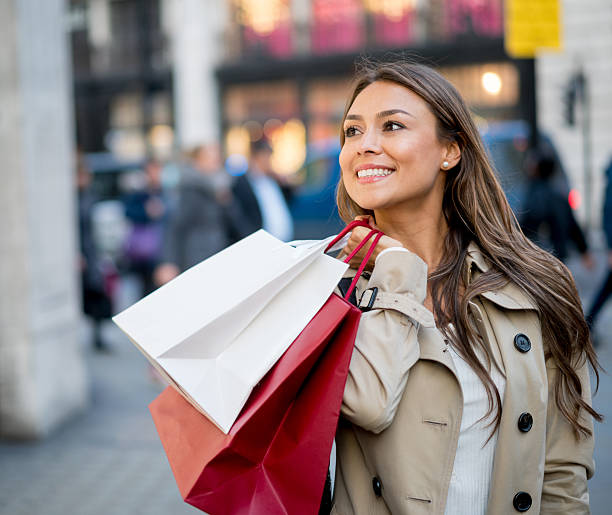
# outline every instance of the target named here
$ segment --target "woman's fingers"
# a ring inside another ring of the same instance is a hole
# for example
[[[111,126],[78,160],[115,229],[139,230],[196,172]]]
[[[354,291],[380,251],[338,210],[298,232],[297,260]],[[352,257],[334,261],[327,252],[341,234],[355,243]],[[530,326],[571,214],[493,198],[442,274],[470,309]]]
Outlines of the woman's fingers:
[[[355,221],[356,220],[362,221],[368,223],[371,227],[378,230],[378,228],[372,215],[360,215],[355,217]]]
[[[346,245],[343,250],[343,254],[350,255],[372,231],[371,229],[364,227],[356,227],[352,232]],[[351,260],[350,265],[355,268],[361,264],[372,244],[377,234],[373,234],[363,246],[359,250]],[[369,269],[373,268],[374,262],[374,253],[365,267]]]

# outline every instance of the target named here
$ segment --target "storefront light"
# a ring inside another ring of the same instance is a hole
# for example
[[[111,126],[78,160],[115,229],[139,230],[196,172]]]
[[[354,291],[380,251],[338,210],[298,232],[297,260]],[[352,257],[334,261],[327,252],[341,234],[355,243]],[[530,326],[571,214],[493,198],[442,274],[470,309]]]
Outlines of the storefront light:
[[[276,30],[281,24],[289,19],[290,14],[287,0],[235,0],[235,4],[237,8],[237,18],[239,23],[250,28],[256,33],[262,36],[268,35]]]
[[[149,132],[149,141],[154,150],[158,152],[166,153],[171,150],[174,142],[174,130],[168,125],[159,124],[152,127]]]
[[[250,146],[250,135],[247,129],[243,126],[233,126],[227,131],[225,138],[225,147],[227,155],[238,154],[246,156],[249,154]]]
[[[417,0],[366,0],[366,8],[375,15],[382,15],[393,21],[400,21],[405,16],[407,12],[414,10],[416,6]]]
[[[486,92],[492,95],[498,95],[502,88],[502,82],[501,78],[499,74],[494,72],[484,72],[481,79],[482,86]]]
[[[271,140],[273,149],[272,160],[272,166],[277,173],[287,175],[292,174],[298,171],[304,163],[306,156],[306,130],[302,121],[298,119],[291,119],[275,132]]]

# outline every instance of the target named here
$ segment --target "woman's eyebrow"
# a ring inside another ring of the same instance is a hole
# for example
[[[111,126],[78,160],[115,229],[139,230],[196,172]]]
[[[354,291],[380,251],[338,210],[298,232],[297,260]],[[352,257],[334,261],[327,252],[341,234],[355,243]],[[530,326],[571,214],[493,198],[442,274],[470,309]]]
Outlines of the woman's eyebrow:
[[[413,114],[401,109],[392,109],[383,111],[377,113],[376,118],[384,118],[395,114],[402,113],[414,118],[417,118]],[[356,114],[348,114],[344,120],[363,120],[363,116]]]
[[[404,110],[400,109],[391,109],[389,110],[382,111],[377,114],[377,118],[382,118],[393,115],[398,113],[402,113],[414,118],[416,117],[412,114]]]

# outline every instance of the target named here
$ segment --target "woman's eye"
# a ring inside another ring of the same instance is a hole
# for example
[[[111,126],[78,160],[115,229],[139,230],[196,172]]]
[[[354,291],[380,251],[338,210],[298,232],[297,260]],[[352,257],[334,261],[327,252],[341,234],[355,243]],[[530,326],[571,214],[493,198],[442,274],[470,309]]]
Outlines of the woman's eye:
[[[346,138],[351,137],[357,134],[358,130],[357,128],[353,126],[349,126],[344,130],[344,134]]]
[[[387,131],[395,131],[401,129],[405,128],[404,127],[403,125],[397,122],[392,121],[388,121],[384,123],[383,129]]]

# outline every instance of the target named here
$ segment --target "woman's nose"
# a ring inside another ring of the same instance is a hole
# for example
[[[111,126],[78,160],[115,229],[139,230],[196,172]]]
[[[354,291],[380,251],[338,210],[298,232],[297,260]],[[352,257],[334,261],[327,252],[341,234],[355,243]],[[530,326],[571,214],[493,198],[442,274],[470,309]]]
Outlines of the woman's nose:
[[[381,152],[381,149],[378,132],[372,129],[365,131],[360,141],[358,152],[361,154],[368,153],[368,152],[377,154]]]

